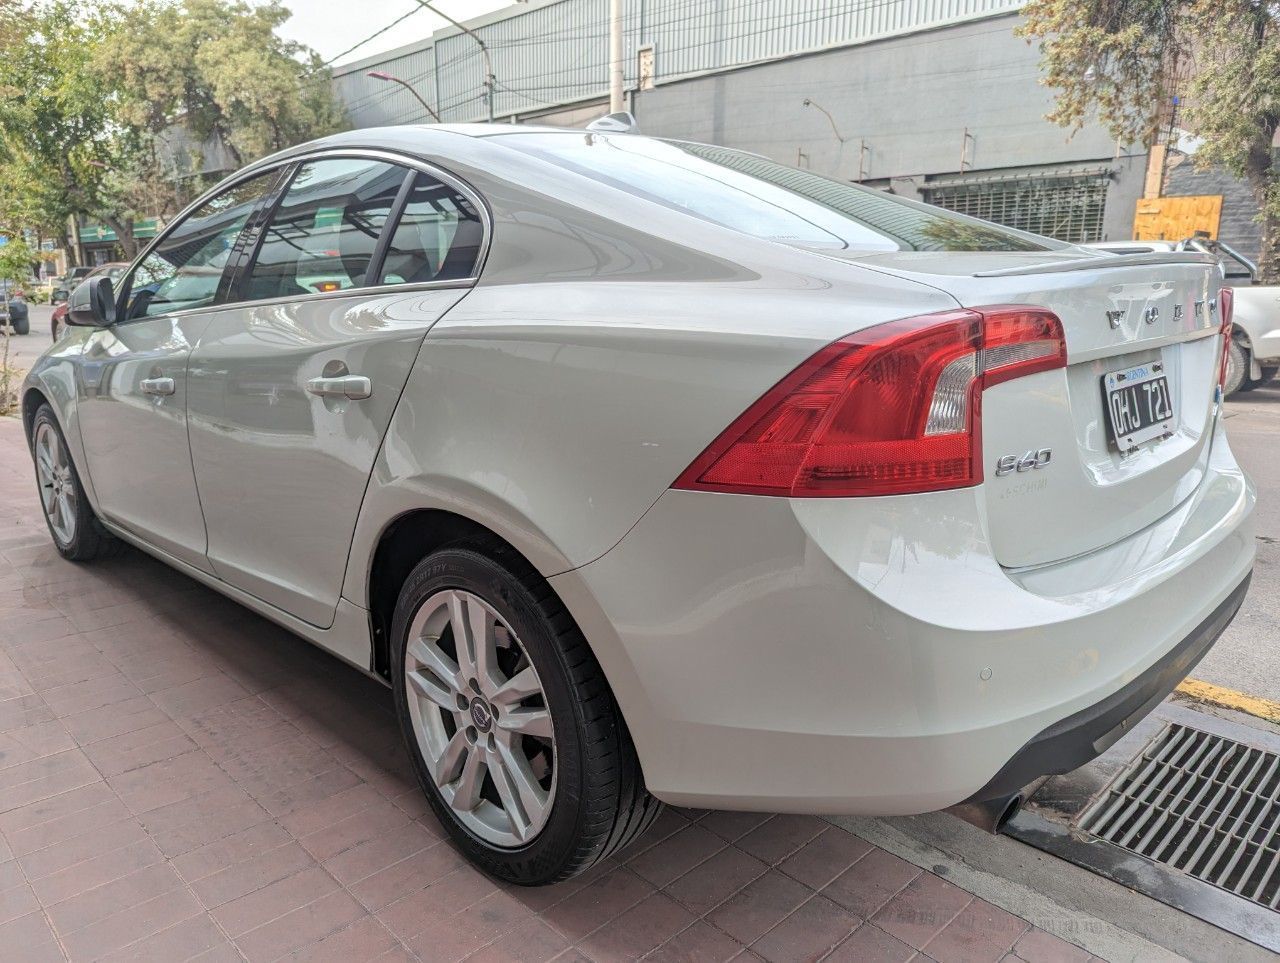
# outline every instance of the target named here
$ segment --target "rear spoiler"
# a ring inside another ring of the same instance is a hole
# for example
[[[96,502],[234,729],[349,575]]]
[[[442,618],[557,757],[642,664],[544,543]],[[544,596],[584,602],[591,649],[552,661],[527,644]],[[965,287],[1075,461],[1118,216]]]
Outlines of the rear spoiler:
[[[1019,276],[1144,266],[1151,265],[1197,264],[1221,268],[1217,258],[1209,254],[1194,252],[1157,252],[1152,253],[1118,254],[1103,253],[1087,255],[1050,264],[1035,264],[977,273],[972,276],[978,278]]]

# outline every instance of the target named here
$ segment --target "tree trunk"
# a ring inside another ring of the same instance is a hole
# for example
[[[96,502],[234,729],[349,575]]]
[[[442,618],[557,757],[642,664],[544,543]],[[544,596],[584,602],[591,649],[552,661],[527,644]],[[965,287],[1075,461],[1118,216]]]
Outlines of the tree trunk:
[[[113,230],[117,236],[117,240],[123,252],[125,260],[132,261],[138,253],[138,245],[133,230],[132,220],[119,218],[111,215],[104,215],[103,219]]]
[[[1261,226],[1261,241],[1257,283],[1271,285],[1280,284],[1280,188],[1271,145],[1276,131],[1276,121],[1272,119],[1264,124],[1248,153],[1245,165],[1245,175],[1259,209],[1259,222]]]

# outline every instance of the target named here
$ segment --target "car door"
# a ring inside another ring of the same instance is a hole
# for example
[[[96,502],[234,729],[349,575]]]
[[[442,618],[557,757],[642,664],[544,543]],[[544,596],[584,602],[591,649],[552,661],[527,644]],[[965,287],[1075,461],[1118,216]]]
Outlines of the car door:
[[[469,291],[485,234],[479,202],[447,175],[414,170],[374,155],[317,158],[300,164],[231,290],[237,307],[215,313],[191,355],[187,392],[191,454],[208,532],[208,559],[219,578],[311,624],[326,628],[332,623],[358,512],[373,462],[426,330]]]
[[[216,312],[225,290],[224,273],[236,242],[251,214],[279,179],[277,170],[237,183],[208,200],[170,228],[134,266],[122,282],[118,321],[92,334],[85,344],[80,367],[82,381],[79,420],[87,468],[102,516],[184,562],[208,571],[205,528],[191,466],[186,413],[186,376],[190,351]]]

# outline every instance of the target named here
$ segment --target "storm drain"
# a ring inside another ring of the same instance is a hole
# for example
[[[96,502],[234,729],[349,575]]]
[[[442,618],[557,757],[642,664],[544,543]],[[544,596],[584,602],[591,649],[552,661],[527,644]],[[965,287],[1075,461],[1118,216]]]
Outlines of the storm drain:
[[[1116,845],[1273,910],[1280,906],[1280,755],[1180,724],[1168,725],[1079,817],[1077,828]]]

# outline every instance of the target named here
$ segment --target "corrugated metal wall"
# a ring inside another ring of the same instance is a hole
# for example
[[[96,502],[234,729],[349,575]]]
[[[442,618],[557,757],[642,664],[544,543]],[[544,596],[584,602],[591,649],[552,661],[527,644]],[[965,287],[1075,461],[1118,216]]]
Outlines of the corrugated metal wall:
[[[625,64],[628,85],[634,83],[636,50],[650,44],[655,48],[656,82],[885,37],[942,24],[1016,10],[1022,0],[624,0]],[[530,113],[607,93],[607,34],[608,0],[550,0],[546,3],[521,5],[469,24],[490,50],[497,87],[493,113],[499,118]],[[423,121],[427,113],[403,87],[365,77],[368,70],[381,70],[410,81],[447,122],[485,119],[483,56],[473,38],[449,28],[400,55],[366,60],[337,70],[335,84],[339,97],[347,104],[352,124],[357,127]]]

